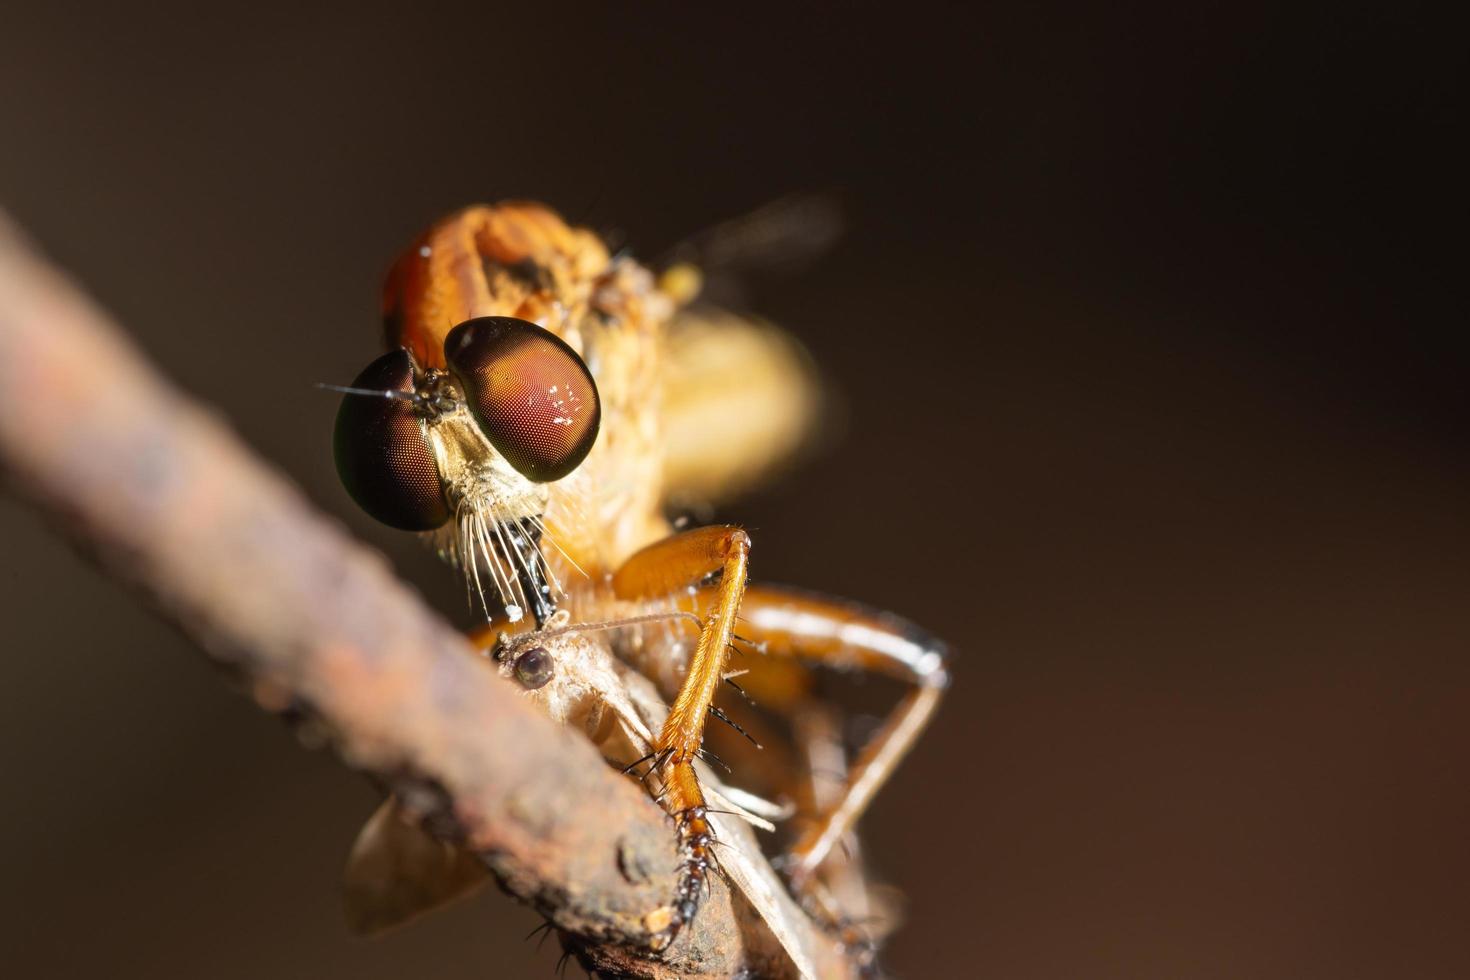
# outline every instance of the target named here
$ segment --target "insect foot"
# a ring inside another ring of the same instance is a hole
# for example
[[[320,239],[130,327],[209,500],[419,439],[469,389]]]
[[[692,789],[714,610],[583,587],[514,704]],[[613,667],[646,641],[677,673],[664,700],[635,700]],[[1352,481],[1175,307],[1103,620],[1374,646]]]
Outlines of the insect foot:
[[[708,887],[708,877],[715,864],[711,848],[715,840],[713,829],[708,820],[706,808],[700,804],[675,814],[681,860],[673,905],[650,914],[645,920],[652,934],[650,944],[655,951],[663,951],[673,943],[683,928],[692,923],[697,914],[702,894]]]
[[[857,967],[862,978],[880,977],[885,974],[878,962],[879,944],[865,926],[873,921],[853,917],[840,910],[834,897],[812,873],[803,871],[801,862],[795,855],[789,854],[771,861],[774,869],[785,879],[788,889],[804,913],[824,931],[838,941],[844,953]]]

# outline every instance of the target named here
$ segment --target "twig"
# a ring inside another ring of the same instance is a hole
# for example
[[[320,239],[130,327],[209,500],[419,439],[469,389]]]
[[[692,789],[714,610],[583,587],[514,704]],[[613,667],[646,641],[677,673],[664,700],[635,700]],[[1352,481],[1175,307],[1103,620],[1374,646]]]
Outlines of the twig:
[[[746,968],[777,977],[788,969],[778,946],[745,905],[718,884],[693,928],[660,960],[646,953],[643,917],[673,895],[674,840],[666,818],[631,781],[618,777],[589,744],[538,714],[390,572],[384,561],[315,511],[294,487],[254,457],[226,427],[159,377],[107,316],[29,250],[0,213],[0,465],[13,486],[110,574],[131,584],[212,655],[243,677],[260,706],[320,725],[347,764],[377,774],[431,811],[427,826],[478,851],[506,889],[528,902],[574,937],[588,966],[610,974],[646,977],[731,976]],[[814,930],[805,938],[823,976],[849,976],[848,964],[828,938]],[[659,871],[629,876],[628,867]]]

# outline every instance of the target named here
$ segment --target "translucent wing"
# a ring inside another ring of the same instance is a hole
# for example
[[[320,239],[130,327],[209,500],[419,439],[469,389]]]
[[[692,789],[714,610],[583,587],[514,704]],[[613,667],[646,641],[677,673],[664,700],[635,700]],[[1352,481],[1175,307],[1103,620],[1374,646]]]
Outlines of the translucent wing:
[[[362,828],[352,848],[344,874],[344,910],[352,932],[362,935],[376,935],[433,909],[472,893],[487,881],[488,871],[471,853],[429,835],[403,807],[396,796],[388,796]]]

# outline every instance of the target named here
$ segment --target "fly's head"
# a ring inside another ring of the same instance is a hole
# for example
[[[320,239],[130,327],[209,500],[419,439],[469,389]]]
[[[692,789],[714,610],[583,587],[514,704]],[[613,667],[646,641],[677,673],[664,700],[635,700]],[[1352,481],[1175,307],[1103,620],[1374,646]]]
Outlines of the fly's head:
[[[485,591],[492,590],[513,623],[529,610],[541,625],[554,613],[559,588],[540,548],[551,484],[571,474],[593,448],[600,422],[600,404],[593,376],[577,353],[557,336],[531,322],[511,317],[475,317],[447,333],[443,346],[444,369],[422,367],[406,348],[392,350],[372,362],[345,391],[336,422],[333,453],[345,489],[370,516],[391,527],[435,534],[443,553],[464,571],[467,585],[490,613]]]

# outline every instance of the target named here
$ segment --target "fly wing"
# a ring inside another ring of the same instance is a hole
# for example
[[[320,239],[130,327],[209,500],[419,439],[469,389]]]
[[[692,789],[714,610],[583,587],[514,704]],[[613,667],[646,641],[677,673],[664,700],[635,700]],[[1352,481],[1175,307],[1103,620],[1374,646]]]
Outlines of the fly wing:
[[[843,209],[836,196],[829,193],[796,193],[779,198],[747,214],[727,220],[686,239],[651,264],[662,272],[661,284],[676,302],[685,303],[696,293],[711,303],[744,309],[751,279],[794,276],[828,252],[842,236],[844,228]]]
[[[404,810],[396,796],[387,797],[360,831],[350,853],[344,875],[344,911],[351,931],[361,935],[375,935],[476,890],[489,876],[483,864],[468,852],[431,836]]]
[[[663,373],[666,463],[665,470],[666,501],[676,506],[699,508],[721,503],[763,482],[810,444],[821,420],[827,428],[833,408],[805,351],[790,336],[760,320],[726,311],[747,308],[747,288],[757,279],[794,275],[826,253],[843,233],[843,207],[831,193],[795,193],[690,237],[652,264],[659,272],[659,289],[680,307],[668,329]]]
[[[802,940],[802,931],[796,926],[805,918],[760,850],[750,827],[734,815],[712,812],[709,816],[715,828],[718,840],[726,846],[719,848],[718,859],[721,871],[744,895],[789,956],[803,980],[813,980],[816,976],[811,957]],[[712,787],[707,787],[714,810],[733,807],[733,803]]]

